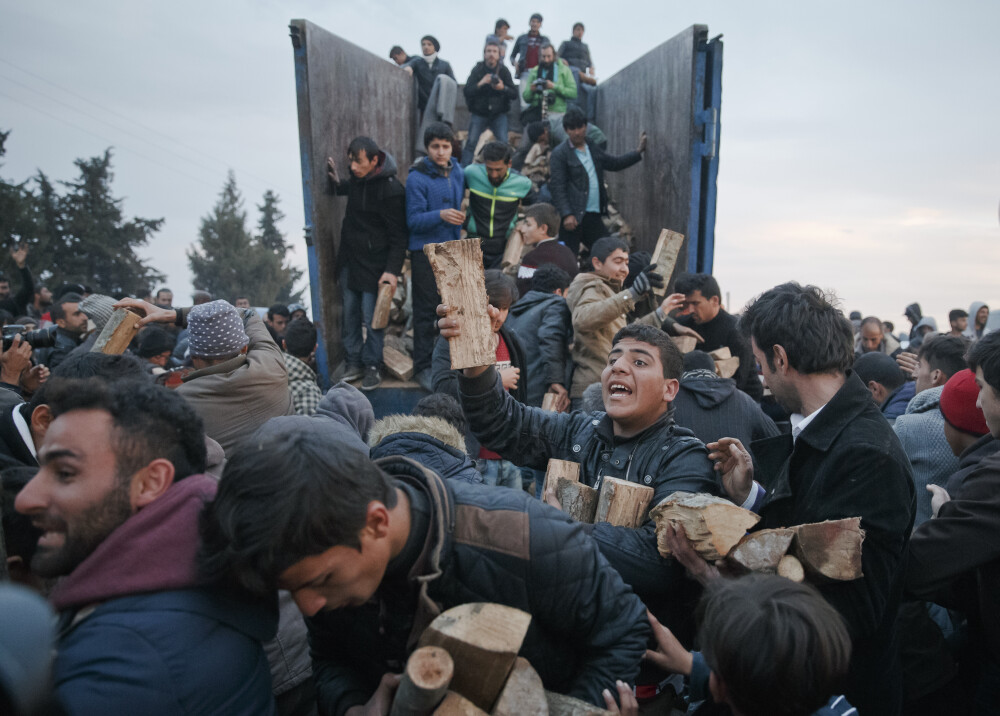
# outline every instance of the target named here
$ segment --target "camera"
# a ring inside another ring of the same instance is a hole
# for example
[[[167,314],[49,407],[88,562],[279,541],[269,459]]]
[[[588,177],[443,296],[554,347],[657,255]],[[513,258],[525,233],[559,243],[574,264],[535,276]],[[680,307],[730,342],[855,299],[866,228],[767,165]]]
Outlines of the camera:
[[[22,324],[11,324],[3,327],[2,332],[2,347],[3,351],[9,350],[13,343],[14,338],[17,334],[22,336],[22,341],[30,345],[33,349],[54,347],[55,341],[55,326],[40,330],[28,331],[26,326]]]

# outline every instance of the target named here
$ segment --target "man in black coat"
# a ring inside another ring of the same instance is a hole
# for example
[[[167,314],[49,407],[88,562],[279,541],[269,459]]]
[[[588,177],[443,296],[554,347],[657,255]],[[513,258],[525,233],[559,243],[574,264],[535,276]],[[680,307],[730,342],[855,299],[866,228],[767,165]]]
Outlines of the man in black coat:
[[[509,71],[502,63],[500,56],[501,49],[498,41],[489,41],[484,48],[484,60],[476,64],[466,81],[463,91],[470,114],[470,121],[467,139],[464,143],[462,155],[462,166],[466,167],[472,163],[479,139],[485,129],[489,128],[497,141],[508,144],[508,120],[507,115],[511,101],[517,99],[517,91]]]
[[[637,150],[617,156],[609,154],[587,138],[587,119],[580,107],[570,106],[561,120],[569,138],[553,150],[549,161],[550,171],[549,187],[553,203],[559,212],[563,222],[560,240],[576,254],[581,243],[589,249],[593,242],[607,234],[601,217],[607,210],[608,199],[603,177],[605,171],[621,171],[641,161],[646,145],[646,134],[641,133]]]
[[[380,150],[372,138],[362,136],[353,139],[348,148],[351,176],[347,181],[340,181],[334,158],[328,158],[329,176],[333,193],[348,197],[336,259],[336,269],[343,300],[342,338],[346,356],[346,370],[342,379],[348,381],[363,377],[362,390],[372,390],[380,384],[384,331],[372,329],[371,324],[380,284],[388,284],[395,290],[405,257],[408,239],[405,209],[405,190],[396,177],[396,162],[392,156]],[[366,337],[362,337],[362,323],[366,330]]]
[[[546,688],[603,705],[602,691],[618,680],[633,682],[650,635],[642,603],[631,593],[580,526],[520,491],[487,489],[443,478],[407,458],[395,457],[373,462],[328,421],[293,415],[269,420],[228,463],[215,500],[204,514],[202,572],[207,580],[241,584],[264,596],[278,587],[288,589],[308,621],[320,714],[349,715],[388,712],[398,675],[424,629],[444,610],[471,602],[493,602],[527,611],[532,617],[521,652],[538,672]]]
[[[729,498],[762,516],[755,529],[781,527],[860,516],[865,536],[862,555],[862,578],[816,585],[820,592],[844,618],[853,642],[851,667],[844,694],[860,713],[893,716],[901,711],[902,681],[896,641],[895,624],[903,587],[905,553],[916,510],[911,468],[898,440],[859,379],[849,369],[853,359],[853,332],[849,322],[818,288],[787,283],[765,292],[742,314],[741,328],[751,341],[752,351],[777,402],[791,414],[792,434],[755,441],[751,447],[759,469],[760,484],[753,481],[754,469],[750,455],[741,442],[728,437],[708,446]],[[681,529],[677,536],[665,535],[668,545],[694,576],[704,580],[719,576],[717,571],[693,552]]]

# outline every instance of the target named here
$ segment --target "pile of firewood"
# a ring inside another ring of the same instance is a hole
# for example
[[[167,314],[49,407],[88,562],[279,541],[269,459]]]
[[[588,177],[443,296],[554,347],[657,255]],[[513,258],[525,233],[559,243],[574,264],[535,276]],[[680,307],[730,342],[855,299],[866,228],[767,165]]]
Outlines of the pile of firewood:
[[[606,522],[614,525],[635,528],[643,524],[654,492],[652,488],[616,478],[602,477],[600,491],[579,481],[579,463],[555,459],[549,459],[542,495],[550,488],[554,490],[563,511],[576,521],[589,523]]]

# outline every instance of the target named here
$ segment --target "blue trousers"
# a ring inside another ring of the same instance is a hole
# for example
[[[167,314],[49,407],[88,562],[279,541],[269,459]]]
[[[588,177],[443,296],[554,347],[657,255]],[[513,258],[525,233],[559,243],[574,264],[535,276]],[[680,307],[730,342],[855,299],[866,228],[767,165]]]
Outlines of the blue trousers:
[[[480,115],[470,114],[470,120],[468,136],[463,147],[461,163],[464,168],[474,161],[474,153],[481,135],[488,127],[499,142],[508,143],[508,118],[506,114],[499,115],[491,119]]]
[[[348,286],[348,268],[341,270],[340,281],[342,300],[342,318],[341,335],[348,365],[381,366],[382,360],[384,337],[384,330],[372,330],[371,324],[377,299],[377,293],[352,291]],[[363,325],[366,332],[366,338],[362,331]]]

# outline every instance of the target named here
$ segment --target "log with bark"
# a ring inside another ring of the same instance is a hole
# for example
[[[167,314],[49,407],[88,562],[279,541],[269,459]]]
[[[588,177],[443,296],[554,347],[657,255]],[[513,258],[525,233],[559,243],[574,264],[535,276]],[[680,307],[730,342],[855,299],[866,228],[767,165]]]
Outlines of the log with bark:
[[[404,353],[389,345],[384,345],[383,350],[383,362],[388,373],[398,379],[406,382],[412,378],[414,371],[412,358]]]
[[[372,329],[377,330],[385,329],[388,324],[390,313],[395,292],[395,288],[390,283],[379,283],[377,298],[372,318],[371,325]]]
[[[676,264],[679,253],[683,247],[684,235],[666,229],[662,229],[651,258],[651,263],[656,265],[655,272],[663,277],[663,288],[654,288],[654,293],[662,298],[665,294]]]
[[[528,661],[522,657],[518,657],[492,711],[491,716],[548,716],[548,708],[543,684],[540,677]]]
[[[524,247],[523,235],[519,229],[515,228],[508,237],[504,252],[501,261],[501,268],[504,269],[511,267],[520,265]]]
[[[794,527],[795,537],[792,542],[792,553],[798,558],[810,580],[819,582],[836,581],[849,581],[862,577],[862,545],[865,533],[860,527],[860,517],[848,518],[801,525]]]
[[[125,309],[116,309],[113,313],[94,343],[91,352],[95,352],[112,355],[119,355],[123,353],[136,335],[138,331],[138,324],[141,319],[139,315]]]
[[[604,476],[602,483],[594,522],[607,522],[613,525],[632,528],[638,527],[645,522],[649,505],[653,497],[654,492],[653,488],[624,480]]]
[[[389,716],[430,716],[445,697],[454,672],[454,664],[448,652],[440,647],[426,646],[415,650],[409,658],[393,700]]]
[[[488,712],[479,708],[469,700],[454,691],[449,691],[437,709],[433,712],[433,716],[488,716]]]
[[[739,357],[731,357],[729,358],[715,361],[716,371],[721,378],[732,378],[736,373],[739,367],[740,361]]]
[[[555,487],[557,479],[561,477],[568,480],[579,481],[580,469],[579,463],[554,458],[550,458],[548,462],[544,481],[542,487],[542,495],[543,497],[550,484]]]
[[[751,572],[776,573],[780,562],[789,549],[795,533],[793,529],[780,528],[776,529],[762,529],[745,535],[729,554],[728,558]]]
[[[595,522],[595,517],[598,511],[599,495],[597,490],[582,483],[577,479],[570,479],[559,476],[556,480],[556,496],[560,503],[563,512],[578,522],[591,523]]]
[[[728,554],[745,535],[747,530],[760,520],[759,516],[734,504],[728,500],[703,493],[675,492],[665,498],[650,512],[656,523],[659,553],[666,558],[671,552],[664,540],[664,531],[668,525],[684,527],[685,533],[700,556],[709,561],[715,561]]]

